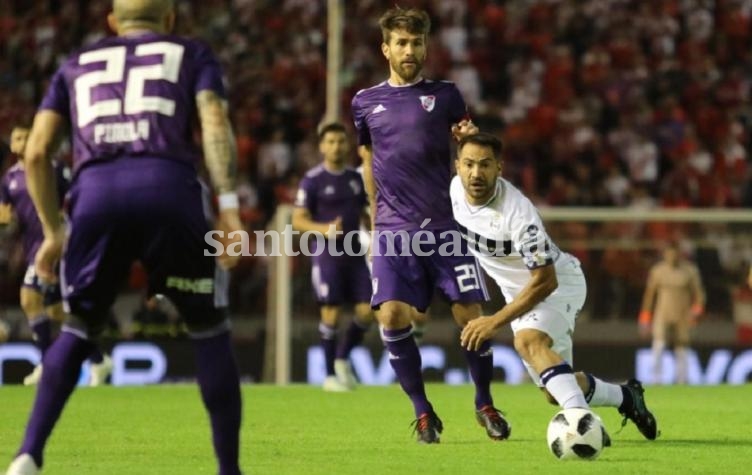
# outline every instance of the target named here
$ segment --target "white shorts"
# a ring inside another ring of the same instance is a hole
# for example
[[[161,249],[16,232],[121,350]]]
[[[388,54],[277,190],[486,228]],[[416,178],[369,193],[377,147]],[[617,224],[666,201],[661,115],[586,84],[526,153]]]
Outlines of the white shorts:
[[[569,364],[573,366],[573,350],[572,337],[575,325],[575,320],[585,302],[587,290],[583,274],[580,280],[571,275],[567,277],[567,284],[563,286],[560,280],[560,287],[550,296],[530,311],[511,322],[511,327],[515,335],[519,331],[525,329],[535,329],[548,335],[553,341],[551,349]],[[539,375],[528,363],[523,360],[524,365],[534,383],[542,388]]]

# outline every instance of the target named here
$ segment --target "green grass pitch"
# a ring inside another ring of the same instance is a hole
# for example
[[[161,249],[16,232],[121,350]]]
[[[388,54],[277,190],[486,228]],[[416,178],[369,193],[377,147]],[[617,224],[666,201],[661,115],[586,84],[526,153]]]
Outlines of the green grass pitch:
[[[687,387],[647,387],[646,400],[658,419],[661,436],[654,442],[643,440],[631,422],[618,434],[621,419],[614,408],[596,408],[613,438],[613,447],[605,450],[597,461],[557,461],[548,451],[545,441],[546,425],[557,408],[548,405],[535,387],[494,385],[496,404],[505,411],[514,429],[510,441],[492,442],[474,420],[472,387],[430,384],[427,391],[446,428],[440,445],[423,446],[414,442],[409,425],[413,417],[409,402],[398,387],[361,387],[349,394],[323,393],[319,388],[306,386],[277,387],[261,385],[244,386],[244,420],[242,436],[242,467],[246,473],[259,474],[558,474],[667,474],[750,473],[752,469],[752,390],[751,386]],[[120,388],[81,388],[75,393],[47,447],[44,474],[66,474],[213,474],[216,470],[210,444],[208,424],[195,386],[166,385],[162,386]],[[0,472],[4,469],[18,446],[35,390],[21,387],[1,387],[0,400]]]

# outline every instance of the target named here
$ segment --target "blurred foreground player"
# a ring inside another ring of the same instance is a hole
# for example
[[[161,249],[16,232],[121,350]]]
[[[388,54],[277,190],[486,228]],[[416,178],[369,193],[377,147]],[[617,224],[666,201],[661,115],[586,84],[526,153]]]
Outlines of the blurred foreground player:
[[[55,74],[34,121],[26,153],[28,187],[42,223],[45,239],[36,255],[35,266],[41,279],[55,280],[54,267],[62,253],[62,289],[70,314],[61,334],[45,355],[43,373],[21,448],[7,472],[12,475],[36,473],[42,467],[44,446],[75,385],[79,366],[94,345],[91,341],[101,330],[116,292],[134,260],[140,258],[148,272],[150,290],[170,297],[184,317],[195,347],[198,383],[210,420],[220,475],[238,474],[241,403],[238,371],[231,347],[229,325],[224,308],[227,303],[226,288],[215,285],[216,262],[204,238],[209,230],[202,211],[201,189],[196,170],[199,154],[191,140],[191,120],[197,111],[202,130],[204,156],[220,205],[217,228],[224,233],[241,230],[235,191],[236,167],[235,144],[227,114],[221,70],[216,58],[204,44],[167,34],[174,25],[175,15],[172,0],[115,0],[108,21],[117,37],[103,39],[69,58]],[[74,154],[74,177],[69,196],[69,235],[67,239],[58,211],[57,189],[49,162],[52,145],[67,120],[70,124]],[[223,255],[219,264],[232,267],[238,259]]]
[[[0,184],[0,225],[9,224],[15,214],[18,224],[24,249],[26,270],[20,290],[19,301],[28,322],[35,343],[43,358],[53,339],[52,321],[62,322],[65,314],[63,307],[59,282],[47,284],[41,282],[35,271],[34,262],[35,255],[44,238],[42,226],[28,191],[23,157],[30,129],[22,126],[15,126],[11,132],[10,143],[11,152],[17,156],[17,162],[7,170]],[[112,369],[111,359],[95,347],[89,358],[91,364],[89,385],[96,386],[104,384]],[[70,185],[70,170],[61,162],[53,161],[54,177],[56,181],[59,201],[61,202]],[[40,379],[43,367],[40,362],[23,381],[24,385],[37,385]]]

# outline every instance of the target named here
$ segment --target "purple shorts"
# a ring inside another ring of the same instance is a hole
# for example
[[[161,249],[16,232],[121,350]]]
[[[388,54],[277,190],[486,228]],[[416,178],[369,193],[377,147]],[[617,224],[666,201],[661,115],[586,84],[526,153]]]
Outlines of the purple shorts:
[[[339,257],[320,256],[313,259],[312,272],[312,284],[318,303],[326,305],[340,305],[344,303],[365,303],[370,302],[372,294],[371,279],[364,256],[343,256]]]
[[[183,163],[162,159],[140,157],[95,163],[80,170],[70,190],[68,199],[69,233],[61,267],[63,297],[71,314],[92,330],[101,328],[117,293],[128,275],[133,261],[140,260],[147,270],[149,291],[155,294],[164,294],[176,305],[191,331],[202,331],[224,322],[225,316],[221,308],[227,305],[227,282],[216,269],[214,257],[205,255],[204,250],[214,250],[204,240],[209,228],[203,211],[202,190],[193,167]]]
[[[391,237],[382,233],[378,234],[377,251],[373,256],[373,296],[371,302],[372,307],[377,308],[384,302],[392,300],[404,302],[423,312],[428,308],[435,288],[451,303],[460,302],[466,303],[487,301],[488,297],[482,273],[476,259],[468,254],[467,245],[464,239],[458,240],[457,252],[450,255],[442,256],[439,251],[441,246],[452,241],[448,235],[441,239],[441,233],[447,230],[432,231],[435,236],[435,244],[421,244],[420,249],[425,254],[434,252],[430,255],[419,256],[412,252],[411,241],[405,242],[406,235],[394,234],[393,255],[386,255],[390,249],[388,242]],[[401,255],[403,247],[407,243],[411,255]],[[416,232],[411,230],[407,235],[407,239],[412,239]]]

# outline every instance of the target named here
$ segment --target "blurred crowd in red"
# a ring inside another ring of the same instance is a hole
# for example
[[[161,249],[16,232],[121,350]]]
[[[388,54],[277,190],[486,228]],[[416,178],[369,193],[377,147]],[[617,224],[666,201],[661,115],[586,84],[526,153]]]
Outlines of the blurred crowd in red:
[[[506,144],[505,175],[541,204],[572,206],[669,207],[738,207],[752,204],[748,187],[751,108],[749,102],[752,61],[752,0],[403,0],[399,5],[426,8],[434,21],[425,76],[456,81],[479,128],[502,135]],[[314,134],[324,112],[326,73],[326,0],[177,0],[178,33],[203,37],[221,58],[227,77],[232,118],[238,141],[243,215],[250,229],[262,229],[278,204],[291,202],[299,177],[319,160]],[[105,20],[110,0],[0,0],[0,133],[5,138],[15,123],[28,123],[52,72],[69,51],[109,34]],[[395,2],[380,0],[345,0],[344,29],[342,119],[349,124],[349,102],[356,91],[385,80],[388,69],[379,47],[381,35],[376,18]]]

